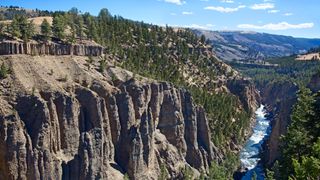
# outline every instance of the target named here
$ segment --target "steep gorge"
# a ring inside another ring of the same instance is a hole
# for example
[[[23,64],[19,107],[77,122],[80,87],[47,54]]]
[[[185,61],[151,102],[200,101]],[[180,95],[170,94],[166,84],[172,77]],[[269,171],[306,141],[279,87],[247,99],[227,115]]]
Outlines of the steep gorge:
[[[1,80],[0,135],[0,178],[7,179],[100,179],[120,178],[126,174],[133,179],[156,179],[163,173],[167,172],[170,178],[178,178],[183,176],[182,169],[190,168],[195,176],[199,176],[199,172],[207,172],[212,161],[221,161],[225,155],[211,142],[211,136],[215,132],[210,132],[209,121],[203,108],[194,103],[190,93],[182,88],[178,88],[168,82],[160,82],[145,78],[110,64],[105,72],[98,72],[97,62],[88,65],[86,57],[74,56],[41,56],[14,55],[0,57],[11,68],[11,73],[8,78]],[[247,87],[243,81],[243,86],[234,87],[234,91],[242,93],[242,88],[250,99],[244,99],[247,108],[256,108],[256,90],[252,87]]]
[[[279,82],[270,83],[263,88],[261,93],[262,97],[262,102],[268,105],[272,116],[273,116],[273,120],[271,126],[272,128],[270,136],[266,142],[264,143],[263,162],[267,167],[271,167],[274,165],[275,161],[280,159],[280,148],[281,146],[280,137],[286,134],[289,125],[291,121],[292,108],[297,101],[297,93],[299,90],[299,86],[291,81],[282,81],[284,82],[279,81]],[[311,79],[310,83],[306,86],[314,92],[318,92],[320,88],[319,87],[319,75],[315,74]]]

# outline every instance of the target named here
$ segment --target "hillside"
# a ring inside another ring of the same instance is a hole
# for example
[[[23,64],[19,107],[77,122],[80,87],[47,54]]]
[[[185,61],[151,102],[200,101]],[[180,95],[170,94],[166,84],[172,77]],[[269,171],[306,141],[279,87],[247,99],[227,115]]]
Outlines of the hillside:
[[[10,28],[1,31],[0,80],[0,100],[3,105],[0,109],[0,133],[4,135],[0,140],[0,179],[69,179],[73,177],[89,179],[117,179],[121,178],[140,179],[174,179],[204,176],[211,178],[222,175],[226,178],[230,178],[239,165],[237,154],[250,133],[253,122],[252,116],[258,104],[259,94],[252,82],[218,59],[212,51],[212,47],[189,30],[174,31],[172,27],[161,27],[125,19],[118,16],[112,16],[107,9],[102,9],[97,17],[88,13],[80,14],[75,8],[67,12],[52,12],[52,21],[41,27],[41,34],[32,27],[39,26],[23,16],[16,16],[12,19]],[[28,26],[28,31],[23,30]],[[47,30],[44,34],[43,27]]]
[[[311,48],[318,47],[320,44],[320,39],[316,39],[296,38],[288,36],[276,35],[264,33],[251,32],[237,31],[216,31],[194,30],[196,34],[201,35],[205,35],[210,41],[213,46],[216,53],[218,57],[225,61],[240,60],[263,60],[274,57],[278,57],[289,56],[295,54],[303,53],[307,52]]]

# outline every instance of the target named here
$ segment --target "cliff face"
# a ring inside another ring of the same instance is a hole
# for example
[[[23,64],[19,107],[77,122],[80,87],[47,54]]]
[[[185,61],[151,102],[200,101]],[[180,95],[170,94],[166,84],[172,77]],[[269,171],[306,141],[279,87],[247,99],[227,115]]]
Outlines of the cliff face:
[[[260,104],[260,100],[261,98],[259,93],[254,84],[249,79],[241,78],[242,79],[237,78],[239,79],[234,79],[227,82],[227,86],[231,93],[232,93],[238,96],[245,109],[247,112],[251,112],[253,113],[259,105]]]
[[[269,139],[265,142],[264,146],[266,146],[263,155],[263,160],[267,166],[271,166],[280,156],[280,137],[287,132],[287,128],[290,122],[290,117],[292,110],[292,108],[296,101],[296,93],[298,90],[298,86],[292,83],[293,82],[282,82],[272,83],[268,85],[263,89],[262,94],[262,101],[269,106],[269,111],[273,114],[273,120],[271,123],[271,133]],[[270,107],[273,107],[272,110]]]
[[[313,91],[314,92],[316,92],[320,91],[320,75],[318,72],[317,74],[313,75],[310,82],[307,87]]]
[[[103,53],[103,47],[98,45],[93,45],[77,44],[73,45],[69,44],[49,43],[32,43],[34,42],[25,43],[14,41],[5,41],[0,43],[0,55],[12,55],[17,54],[38,55],[67,55],[88,56],[101,56]]]
[[[181,171],[185,166],[190,167],[197,173],[208,170],[210,162],[219,156],[214,150],[205,113],[203,109],[194,104],[189,93],[183,89],[176,88],[169,83],[152,81],[139,77],[133,77],[133,74],[122,69],[109,67],[107,72],[98,74],[95,68],[86,68],[85,59],[80,57],[68,58],[49,57],[45,58],[26,56],[7,56],[6,61],[12,69],[12,73],[9,78],[1,81],[0,112],[0,179],[102,179],[121,178],[126,172],[132,179],[157,179],[161,173],[161,166],[163,165],[171,178],[181,177]],[[67,78],[63,81],[59,78],[60,74],[66,74]],[[51,69],[56,70],[52,74]]]

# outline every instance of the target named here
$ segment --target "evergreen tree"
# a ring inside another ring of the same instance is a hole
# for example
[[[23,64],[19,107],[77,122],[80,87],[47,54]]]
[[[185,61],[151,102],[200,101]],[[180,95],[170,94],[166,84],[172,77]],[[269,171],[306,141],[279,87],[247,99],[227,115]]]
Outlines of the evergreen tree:
[[[76,32],[77,38],[78,36],[80,40],[82,40],[84,35],[84,21],[82,16],[78,16],[76,19]]]
[[[76,26],[74,22],[73,21],[69,21],[69,24],[68,22],[70,29],[70,33],[67,38],[69,43],[73,44],[74,43],[76,42]]]
[[[284,137],[282,141],[284,144],[282,152],[283,157],[281,161],[280,171],[283,179],[288,179],[286,178],[299,180],[308,179],[320,179],[320,134],[319,109],[320,111],[319,92],[316,96],[312,95],[310,90],[303,88],[299,93],[298,100],[294,107],[294,109],[291,117],[292,121],[288,129],[288,133]]]
[[[310,143],[310,137],[308,133],[307,129],[305,129],[306,125],[311,114],[313,114],[312,109],[313,98],[310,90],[306,88],[302,88],[298,94],[298,101],[295,106],[293,110],[291,118],[292,120],[291,124],[288,129],[287,135],[283,137],[282,141],[284,142],[283,153],[284,157],[282,161],[282,174],[287,176],[292,173],[293,168],[293,164],[292,159],[299,159],[306,153],[307,147]]]
[[[317,142],[313,145],[310,155],[301,157],[301,160],[293,159],[293,162],[294,174],[292,177],[291,175],[292,179],[302,180],[309,179],[320,179],[320,137]]]
[[[206,41],[206,37],[203,35],[201,35],[200,40],[200,42],[204,44]]]
[[[107,66],[107,64],[106,59],[103,59],[99,61],[99,70],[102,74],[103,73]]]
[[[100,40],[101,39],[108,39],[108,24],[111,18],[111,15],[108,10],[104,8],[105,9],[101,9],[100,13],[99,11],[98,20],[98,24],[99,28],[98,32]],[[105,41],[100,42],[104,45],[105,45]]]
[[[85,22],[87,27],[87,31],[86,32],[88,39],[92,40],[96,40],[94,41],[98,42],[98,35],[97,28],[97,24],[95,20],[92,16],[90,16],[86,19],[88,20]]]
[[[50,40],[50,37],[52,33],[52,30],[50,25],[48,21],[46,20],[48,19],[44,19],[41,25],[41,33],[44,37],[45,42],[46,41]]]
[[[19,22],[19,16],[16,15],[16,17],[15,15],[11,23],[9,33],[10,31],[11,36],[14,37],[20,38],[21,36],[21,34]]]
[[[57,15],[53,17],[53,22],[52,27],[53,35],[58,38],[62,40],[65,38],[65,31],[64,33],[66,26],[66,24],[64,20],[64,16],[60,15]]]
[[[24,21],[24,23],[27,23],[22,25],[24,26],[21,27],[22,35],[22,39],[26,42],[28,41],[34,36],[35,32],[35,27],[33,21],[27,22]]]
[[[35,32],[35,28],[34,27],[33,21],[28,22],[27,18],[25,16],[19,15],[15,15],[13,19],[11,24],[10,31],[12,36],[14,37],[21,38],[25,41],[27,41],[30,39],[31,39]]]

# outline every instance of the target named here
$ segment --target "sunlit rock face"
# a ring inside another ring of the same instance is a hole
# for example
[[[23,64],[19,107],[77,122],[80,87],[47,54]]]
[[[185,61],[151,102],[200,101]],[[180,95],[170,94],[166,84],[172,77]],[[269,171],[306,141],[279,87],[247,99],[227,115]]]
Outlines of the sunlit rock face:
[[[157,179],[161,173],[161,165],[165,167],[170,178],[176,178],[181,177],[181,169],[187,166],[191,167],[196,174],[200,172],[207,172],[211,162],[217,156],[214,152],[207,120],[204,110],[200,107],[194,104],[191,96],[186,90],[174,87],[171,83],[158,82],[140,77],[133,77],[133,73],[117,68],[111,68],[105,73],[99,73],[94,68],[88,69],[85,65],[85,57],[48,57],[12,56],[7,58],[11,65],[12,75],[1,82],[0,131],[0,179],[118,179],[127,173],[131,179]],[[61,79],[58,74],[66,74],[67,78]],[[55,72],[50,72],[51,68]]]

